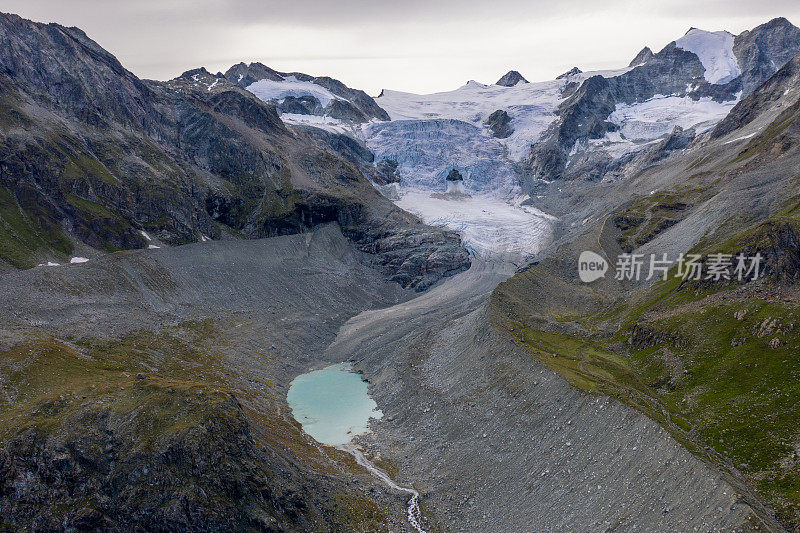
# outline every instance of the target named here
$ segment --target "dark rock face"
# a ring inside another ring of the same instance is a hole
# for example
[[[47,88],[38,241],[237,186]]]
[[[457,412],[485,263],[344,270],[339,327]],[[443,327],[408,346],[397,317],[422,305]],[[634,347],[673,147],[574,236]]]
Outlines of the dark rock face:
[[[760,254],[762,258],[759,270],[759,277],[782,283],[795,284],[800,278],[800,227],[795,221],[787,220],[770,220],[755,227],[738,244],[737,250],[746,256],[751,257]]]
[[[505,110],[496,110],[489,116],[485,122],[485,124],[491,131],[494,137],[499,138],[506,138],[513,134],[514,130],[511,126],[511,118]]]
[[[248,65],[240,63],[231,67],[224,75],[230,82],[245,88],[259,80],[266,79],[274,81],[283,81],[288,77],[292,76],[298,80],[311,82],[323,87],[346,101],[332,101],[326,112],[333,117],[358,123],[365,122],[371,119],[386,120],[390,119],[387,113],[368,95],[363,91],[350,88],[338,80],[327,76],[315,77],[300,72],[285,73],[276,71],[260,63],[256,62]],[[322,114],[320,111],[310,114]]]
[[[350,102],[363,113],[366,117],[381,120],[390,120],[388,113],[384,110],[368,95],[363,91],[356,89],[351,89],[338,80],[325,76],[312,78],[310,81],[327,89],[334,94],[343,98]]]
[[[382,159],[376,166],[378,172],[381,179],[378,183],[382,185],[393,183],[400,183],[401,179],[397,172],[399,165],[398,161],[391,159]]]
[[[305,517],[310,505],[298,474],[276,454],[271,457],[257,447],[238,402],[231,397],[221,405],[209,406],[209,416],[199,424],[158,443],[149,451],[135,449],[135,428],[111,411],[87,412],[74,421],[72,434],[45,440],[32,431],[19,436],[0,449],[0,510],[6,523],[25,524],[36,530],[114,530],[118,528],[168,531],[187,530],[202,524],[205,529],[216,530],[250,529],[259,531],[300,530],[311,526]],[[201,397],[184,400],[190,405],[205,401]]]
[[[529,83],[518,71],[512,70],[501,77],[496,83],[496,85],[504,86],[508,87],[512,87],[520,83]]]
[[[560,118],[548,131],[546,140],[534,146],[531,158],[531,165],[537,176],[550,177],[560,176],[566,167],[569,151],[579,138],[599,138],[609,131],[613,131],[614,125],[605,120],[616,108],[617,94],[615,83],[610,79],[599,76],[593,76],[585,81],[575,93],[561,104],[559,111]]]
[[[556,77],[558,78],[555,79],[563,79],[582,73],[582,71],[577,67],[573,67],[573,68],[566,72]]]
[[[734,44],[734,53],[738,60],[742,73],[741,88],[746,96],[800,52],[800,29],[794,26],[785,18],[777,18],[750,31],[746,31],[736,37]]]
[[[311,96],[302,96],[298,97],[288,96],[281,102],[276,105],[276,109],[282,113],[286,113],[308,115],[318,115],[322,113],[323,109],[319,100]]]
[[[468,267],[469,260],[455,233],[427,228],[416,218],[397,209],[373,188],[358,167],[373,157],[363,147],[340,138],[321,138],[286,129],[274,108],[238,86],[198,68],[168,82],[142,82],[78,30],[34,23],[12,15],[0,15],[0,197],[9,199],[28,219],[53,230],[44,245],[53,249],[69,235],[92,246],[111,250],[147,246],[139,231],[146,230],[168,244],[179,244],[219,237],[225,225],[250,238],[299,232],[321,223],[337,221],[361,249],[381,256],[373,258],[393,280],[421,289],[430,285],[436,278]],[[330,79],[321,81],[332,91],[346,91],[342,85]],[[355,116],[359,111],[349,105],[340,109],[342,116]],[[306,108],[315,102],[299,99],[289,104]],[[266,68],[254,70],[271,76]]]
[[[649,47],[644,47],[633,59],[629,64],[629,67],[635,67],[640,66],[648,62],[654,55],[652,51]]]
[[[355,123],[361,123],[366,122],[370,119],[360,109],[348,101],[340,100],[331,100],[324,113],[334,118]]]
[[[765,83],[739,102],[731,111],[715,128],[712,132],[712,138],[722,137],[748,124],[760,115],[767,111],[783,98],[788,90],[800,86],[800,56],[796,56],[784,66]]]
[[[459,171],[454,168],[450,170],[450,171],[446,177],[446,181],[454,182],[459,181],[463,181],[463,177]]]
[[[649,147],[636,154],[629,154],[628,157],[622,159],[614,170],[624,168],[624,172],[629,175],[656,164],[665,159],[675,152],[682,150],[688,147],[696,137],[696,131],[693,129],[684,130],[677,125],[670,135]]]
[[[268,79],[274,81],[283,81],[284,76],[272,69],[260,63],[256,62],[248,65],[244,63],[240,63],[233,66],[225,72],[224,76],[233,83],[243,88],[245,88],[253,83],[262,79]]]

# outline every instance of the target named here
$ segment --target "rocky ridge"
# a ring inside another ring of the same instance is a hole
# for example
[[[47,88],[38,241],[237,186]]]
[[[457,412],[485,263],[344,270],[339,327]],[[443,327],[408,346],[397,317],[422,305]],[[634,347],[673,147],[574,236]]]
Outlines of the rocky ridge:
[[[50,256],[68,260],[77,243],[108,251],[149,246],[150,236],[169,246],[236,235],[255,238],[301,232],[320,223],[336,222],[394,281],[423,290],[442,276],[464,269],[470,261],[456,234],[426,226],[382,197],[355,165],[312,136],[288,130],[274,108],[229,81],[199,68],[168,82],[141,81],[122,67],[118,61],[77,29],[34,23],[13,15],[0,15],[0,83],[3,87],[0,123],[0,193],[3,199],[1,216],[11,231],[4,234],[0,248],[4,263],[26,268]],[[331,90],[341,90],[330,80]]]
[[[551,179],[556,178],[575,179],[587,177],[582,171],[575,171],[570,162],[575,157],[594,160],[601,166],[609,154],[591,147],[592,140],[602,139],[619,132],[619,125],[608,119],[619,106],[633,106],[664,95],[698,101],[705,99],[711,102],[735,102],[739,96],[746,96],[775,73],[800,51],[800,30],[783,18],[778,18],[733,38],[731,52],[738,65],[739,74],[727,81],[732,75],[713,83],[707,80],[708,70],[696,53],[679,47],[680,40],[669,44],[655,55],[646,47],[633,60],[629,69],[612,76],[597,75],[584,80],[559,106],[557,119],[534,145],[528,162],[528,173],[534,178]],[[692,29],[689,33],[700,41],[699,47],[725,46],[717,43],[715,34]],[[601,173],[590,179],[604,178],[607,173]],[[610,171],[609,176],[613,178],[621,175]],[[722,54],[725,50],[719,49],[715,54]]]

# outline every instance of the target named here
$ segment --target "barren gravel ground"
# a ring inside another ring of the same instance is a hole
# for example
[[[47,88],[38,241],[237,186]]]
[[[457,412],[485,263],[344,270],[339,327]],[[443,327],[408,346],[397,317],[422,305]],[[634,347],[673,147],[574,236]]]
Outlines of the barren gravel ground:
[[[342,326],[336,341],[327,350],[329,360],[353,358],[373,384],[372,393],[384,415],[372,434],[359,440],[368,451],[394,463],[400,481],[420,490],[422,507],[430,529],[452,531],[731,531],[745,527],[751,508],[737,501],[736,492],[713,471],[679,445],[664,429],[642,414],[606,397],[583,394],[520,351],[490,326],[486,306],[487,294],[513,270],[507,260],[475,261],[471,270],[447,281],[416,299],[382,310],[365,311]]]
[[[361,263],[335,226],[304,235],[256,241],[213,242],[152,251],[119,254],[78,265],[3,273],[0,283],[0,320],[4,344],[31,330],[69,335],[118,335],[136,329],[153,329],[182,319],[209,317],[224,328],[225,350],[234,379],[231,385],[250,411],[277,409],[282,417],[289,417],[284,394],[293,376],[330,363],[353,359],[373,385],[371,392],[385,416],[361,442],[373,459],[379,454],[397,482],[419,489],[426,528],[433,531],[731,531],[743,523],[750,512],[726,483],[681,447],[653,421],[613,400],[581,393],[522,353],[489,326],[486,304],[493,287],[513,273],[515,258],[475,261],[472,268],[417,297],[383,281]],[[391,494],[374,478],[342,472],[340,481],[372,494],[383,503],[395,531],[409,528],[405,520],[405,494]]]

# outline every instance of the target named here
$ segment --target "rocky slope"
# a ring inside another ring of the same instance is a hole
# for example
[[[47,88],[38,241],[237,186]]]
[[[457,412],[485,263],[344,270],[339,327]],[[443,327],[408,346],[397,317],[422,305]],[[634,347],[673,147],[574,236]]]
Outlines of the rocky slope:
[[[520,83],[529,83],[519,72],[515,70],[511,70],[502,76],[496,83],[496,85],[508,87],[512,87]]]
[[[691,451],[719,470],[773,530],[796,530],[799,526],[797,439],[796,337],[794,325],[798,319],[798,237],[796,177],[800,171],[798,112],[800,97],[796,57],[744,99],[714,130],[635,173],[624,184],[573,188],[552,203],[563,210],[562,240],[550,256],[496,289],[492,304],[495,323],[535,358],[563,375],[576,387],[613,396],[655,418]],[[664,282],[624,282],[613,279],[615,259],[622,252],[666,254],[674,261],[679,253],[698,253],[708,268],[711,253],[761,255],[764,259],[761,278],[750,282],[670,279]],[[577,259],[582,250],[594,250],[610,260],[612,266],[605,278],[588,286],[577,280]]]
[[[76,241],[103,250],[146,247],[150,234],[162,243],[173,245],[236,234],[252,237],[298,233],[318,224],[334,221],[393,278],[405,286],[425,288],[442,276],[465,268],[469,261],[455,234],[424,226],[417,219],[397,209],[374,190],[356,166],[310,136],[288,130],[273,107],[225,79],[197,69],[167,83],[141,81],[78,29],[33,23],[9,14],[0,18],[0,81],[3,103],[0,124],[0,211],[5,229],[0,245],[3,262],[26,268],[46,258],[69,259]]]
[[[385,307],[412,295],[362,263],[360,255],[333,224],[303,234],[262,240],[226,240],[151,250],[135,250],[99,257],[83,264],[5,272],[0,279],[0,507],[3,530],[200,531],[395,531],[404,514],[404,495],[388,494],[345,453],[321,448],[301,432],[284,401],[290,379],[314,365],[342,322],[368,307]]]

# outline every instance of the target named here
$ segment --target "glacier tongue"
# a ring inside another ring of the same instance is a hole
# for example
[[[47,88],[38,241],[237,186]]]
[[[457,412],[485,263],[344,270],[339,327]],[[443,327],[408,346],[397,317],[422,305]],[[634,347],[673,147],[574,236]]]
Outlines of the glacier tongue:
[[[521,206],[518,176],[503,144],[475,125],[457,119],[410,119],[370,123],[363,127],[362,132],[368,146],[378,160],[391,159],[398,162],[397,173],[402,178],[395,202],[398,206],[418,216],[428,224],[442,226],[458,231],[465,245],[475,254],[488,257],[503,253],[517,254],[522,257],[536,255],[548,241],[551,233],[552,218],[529,206]],[[446,175],[455,168],[464,176],[463,192],[447,193]]]
[[[428,224],[443,226],[456,230],[461,234],[464,245],[474,253],[483,257],[489,257],[504,253],[516,253],[523,257],[533,256],[542,250],[551,238],[554,218],[532,207],[519,205],[519,201],[515,202],[487,195],[465,196],[450,196],[419,189],[401,189],[400,200],[396,202],[398,206],[418,216]]]

